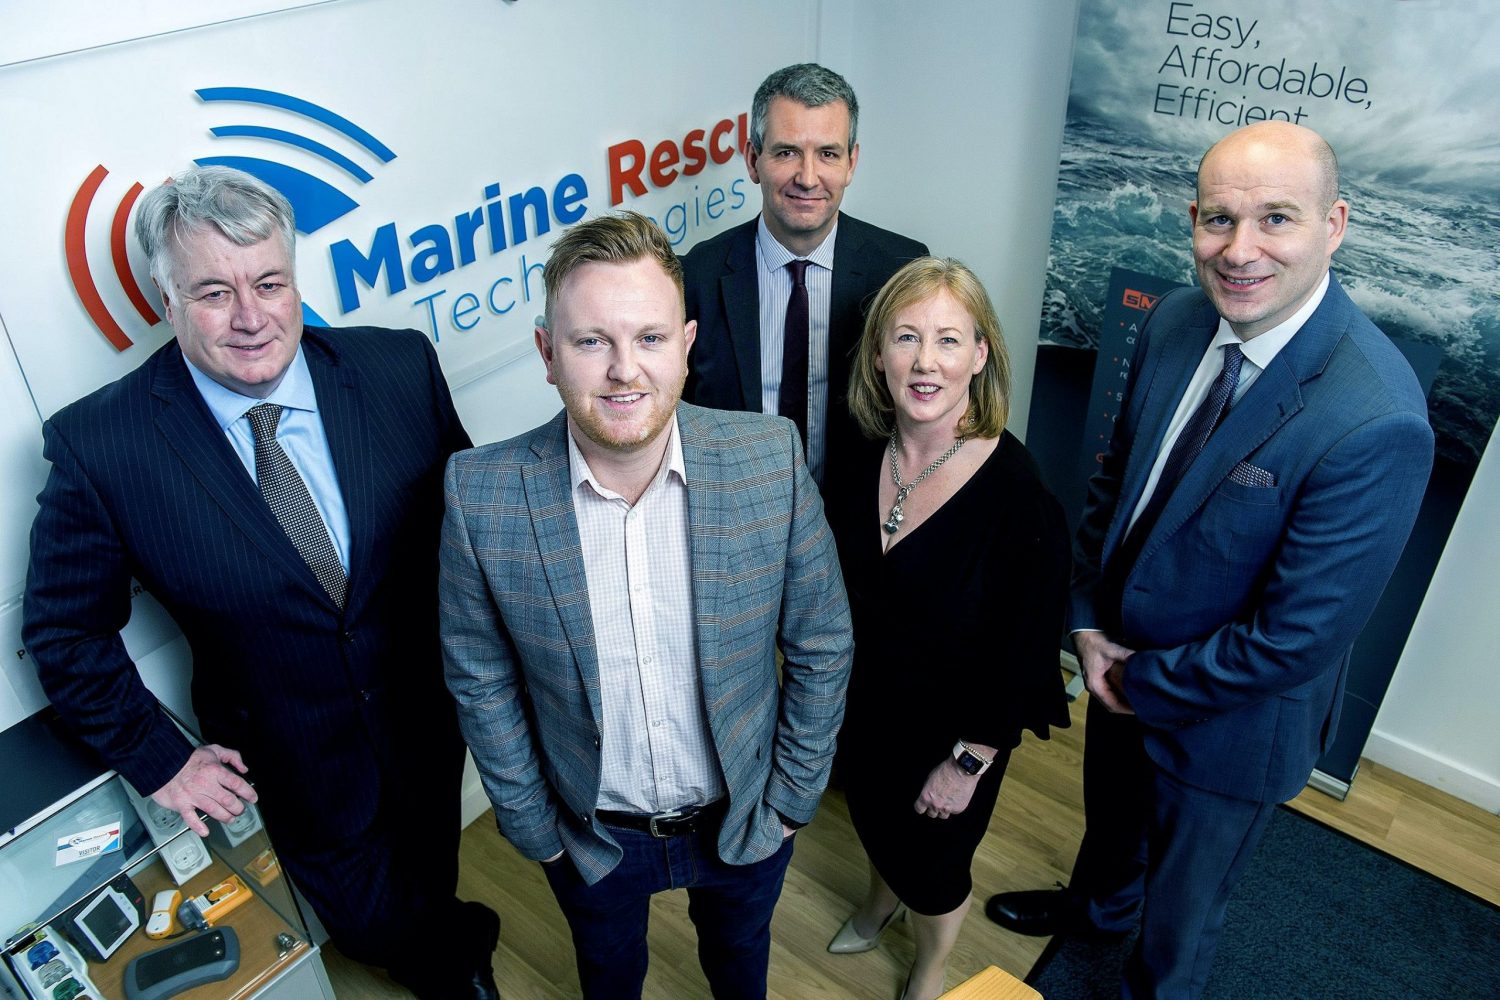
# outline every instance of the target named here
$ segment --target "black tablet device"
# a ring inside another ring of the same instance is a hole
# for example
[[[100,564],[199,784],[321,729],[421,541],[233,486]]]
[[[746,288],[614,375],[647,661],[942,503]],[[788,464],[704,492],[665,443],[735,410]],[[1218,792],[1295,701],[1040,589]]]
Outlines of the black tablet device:
[[[240,956],[238,939],[233,927],[221,927],[171,944],[137,956],[126,967],[123,982],[127,1000],[163,1000],[200,985],[225,979],[238,969]]]

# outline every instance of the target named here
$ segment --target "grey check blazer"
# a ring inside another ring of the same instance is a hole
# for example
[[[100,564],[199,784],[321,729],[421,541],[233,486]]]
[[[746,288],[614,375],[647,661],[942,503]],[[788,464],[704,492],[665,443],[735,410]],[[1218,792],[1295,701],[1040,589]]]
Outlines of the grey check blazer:
[[[456,454],[447,465],[439,595],[446,678],[502,833],[527,857],[541,860],[565,850],[589,884],[603,878],[619,860],[622,850],[593,816],[600,780],[600,687],[584,566],[570,491],[565,413],[517,438]],[[853,646],[848,607],[833,541],[792,424],[781,418],[679,405],[677,413],[689,483],[690,544],[699,663],[711,736],[728,788],[729,804],[717,847],[727,864],[748,864],[772,855],[782,840],[781,815],[799,823],[811,820],[824,787],[842,714]],[[786,658],[778,684],[777,646]]]

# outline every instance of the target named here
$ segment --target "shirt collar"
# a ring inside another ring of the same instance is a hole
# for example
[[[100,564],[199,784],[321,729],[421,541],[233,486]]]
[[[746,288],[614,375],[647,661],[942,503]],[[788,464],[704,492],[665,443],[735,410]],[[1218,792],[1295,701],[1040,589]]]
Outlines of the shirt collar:
[[[1258,369],[1264,371],[1279,352],[1285,347],[1321,304],[1330,283],[1329,273],[1325,271],[1321,282],[1315,291],[1297,312],[1277,326],[1247,341],[1241,341],[1229,325],[1228,321],[1221,317],[1219,327],[1211,346],[1216,347],[1231,343],[1239,343],[1245,359],[1256,365]]]
[[[277,404],[285,408],[318,413],[316,396],[305,357],[299,344],[293,359],[275,390],[265,399],[250,397],[234,391],[222,385],[200,370],[183,353],[182,357],[197,389],[224,432],[256,405],[264,402]]]
[[[572,435],[570,430],[567,435],[571,488],[575,493],[579,486],[586,483],[599,496],[609,499],[623,499],[619,494],[598,482]],[[667,428],[669,440],[663,463],[648,490],[654,489],[670,474],[676,475],[683,485],[687,484],[685,465],[678,426],[677,414],[674,409]]]
[[[773,272],[800,257],[779,242],[770,232],[763,213],[758,217],[757,234],[757,245],[762,260],[768,272]],[[834,249],[838,227],[838,221],[836,216],[834,226],[822,242],[805,259],[825,269],[832,270],[834,262]]]

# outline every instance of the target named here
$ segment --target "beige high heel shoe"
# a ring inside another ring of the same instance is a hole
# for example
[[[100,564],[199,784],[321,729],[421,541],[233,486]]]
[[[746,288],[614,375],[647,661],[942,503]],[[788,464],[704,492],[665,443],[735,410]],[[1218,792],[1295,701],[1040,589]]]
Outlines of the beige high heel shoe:
[[[854,925],[854,919],[852,915],[842,926],[827,947],[827,951],[834,954],[853,954],[867,952],[877,947],[880,935],[891,924],[904,916],[906,909],[903,904],[898,904],[877,929],[873,937],[867,938],[860,936]]]

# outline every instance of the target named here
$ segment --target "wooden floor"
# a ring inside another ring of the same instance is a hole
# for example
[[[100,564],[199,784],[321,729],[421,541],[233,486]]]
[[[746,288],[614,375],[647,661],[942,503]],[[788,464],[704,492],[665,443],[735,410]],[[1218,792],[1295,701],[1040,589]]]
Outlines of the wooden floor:
[[[954,952],[947,981],[950,988],[991,963],[1023,977],[1047,942],[1008,933],[983,918],[982,901],[995,891],[1044,887],[1066,879],[1082,833],[1081,766],[1084,698],[1073,705],[1074,726],[1044,743],[1031,737],[1013,754],[989,833],[974,861],[974,904]],[[840,793],[829,792],[815,821],[800,834],[774,922],[769,991],[773,1000],[828,998],[894,1000],[914,954],[908,925],[894,924],[875,951],[855,956],[829,956],[824,947],[864,893],[866,869]],[[1345,803],[1309,789],[1293,804],[1298,810],[1500,905],[1500,818],[1365,760]],[[521,858],[496,832],[488,812],[462,834],[460,897],[485,901],[504,916],[496,977],[506,1000],[577,997],[579,993],[566,926],[538,866]],[[650,935],[652,961],[644,995],[653,1000],[696,1000],[709,996],[697,962],[685,893],[675,892],[654,899]],[[325,952],[332,981],[341,1000],[409,997],[380,974],[347,960],[330,948]]]

